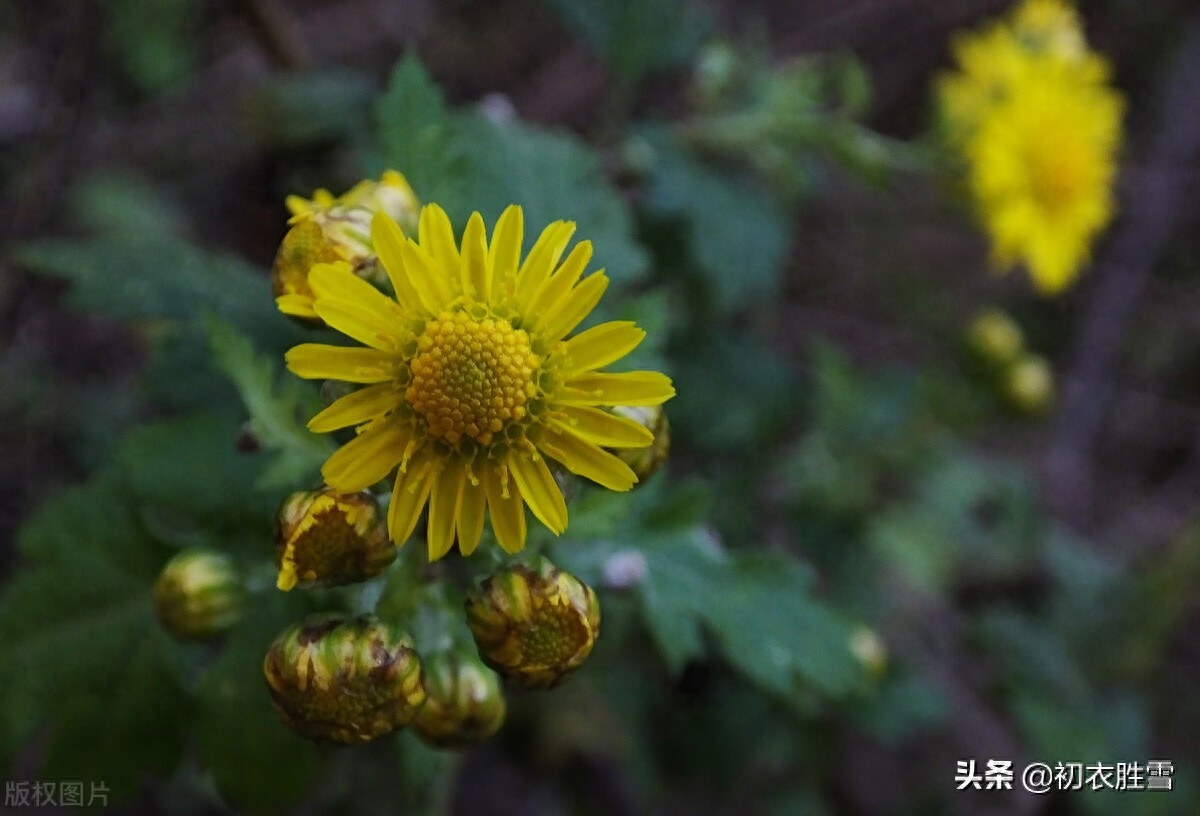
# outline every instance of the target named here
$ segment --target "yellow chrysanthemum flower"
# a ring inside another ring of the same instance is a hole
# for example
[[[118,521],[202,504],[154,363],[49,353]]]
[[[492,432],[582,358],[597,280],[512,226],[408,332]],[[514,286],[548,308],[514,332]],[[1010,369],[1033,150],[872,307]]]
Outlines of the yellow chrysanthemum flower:
[[[1019,85],[1031,81],[1030,74],[1040,73],[1047,64],[1066,65],[1079,83],[1099,85],[1108,81],[1109,68],[1104,60],[1088,50],[1077,10],[1062,0],[1027,0],[1014,10],[1011,19],[993,23],[984,30],[956,37],[952,46],[958,70],[939,78],[938,89],[942,113],[952,138],[967,138],[993,104],[1005,101]]]
[[[1063,0],[1025,0],[1007,20],[954,42],[959,70],[939,80],[938,91],[949,142],[968,164],[968,185],[982,223],[992,237],[994,262],[1003,269],[1024,261],[1040,291],[1052,295],[1069,285],[1089,258],[1091,243],[1112,218],[1115,156],[1121,142],[1122,98],[1108,85],[1109,67],[1101,57],[1088,51],[1077,12]]]
[[[341,260],[349,263],[358,276],[373,280],[379,278],[375,252],[370,237],[370,222],[376,212],[383,212],[407,228],[415,227],[420,204],[405,177],[396,171],[388,170],[377,181],[363,180],[338,198],[326,189],[317,189],[310,200],[293,194],[284,201],[292,216],[288,223],[293,225],[281,243],[272,268],[272,278],[278,307],[284,314],[311,322],[320,322],[312,307],[313,295],[308,279],[309,270],[316,264]]]
[[[1092,241],[1112,218],[1116,151],[1120,142],[1121,100],[1105,87],[1081,86],[1060,67],[1034,76],[981,121],[964,152],[971,167],[969,185],[985,228],[992,237],[994,262],[1003,269],[1023,260],[1038,288],[1045,294],[1057,293],[1069,285],[1089,258]]]
[[[637,480],[630,468],[607,449],[650,446],[654,436],[637,422],[607,412],[605,405],[659,405],[675,394],[669,378],[652,371],[610,373],[599,370],[635,349],[646,333],[627,320],[604,323],[568,338],[568,334],[592,311],[609,283],[602,271],[582,277],[593,251],[590,241],[580,241],[560,263],[575,226],[562,221],[548,225],[522,263],[523,219],[521,208],[512,205],[500,216],[489,243],[480,213],[472,214],[458,247],[447,215],[431,204],[421,211],[417,241],[407,238],[392,218],[377,212],[371,226],[371,239],[396,295],[390,298],[353,274],[346,263],[318,264],[310,273],[316,315],[367,348],[304,344],[287,353],[288,368],[301,377],[361,383],[368,386],[341,398],[310,420],[309,428],[318,433],[356,426],[358,435],[332,455],[322,470],[326,482],[341,491],[361,490],[397,471],[388,517],[389,533],[398,544],[409,538],[426,503],[429,507],[428,544],[430,560],[444,556],[457,541],[464,555],[473,552],[481,536],[486,508],[499,545],[510,553],[521,550],[526,539],[525,504],[556,535],[567,526],[567,506],[546,458],[615,491],[629,490]]]

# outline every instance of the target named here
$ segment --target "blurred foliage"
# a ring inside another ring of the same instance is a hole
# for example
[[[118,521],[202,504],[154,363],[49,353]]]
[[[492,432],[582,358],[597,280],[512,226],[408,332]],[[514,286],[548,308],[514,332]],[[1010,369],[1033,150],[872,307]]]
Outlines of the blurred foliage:
[[[145,364],[129,387],[100,385],[84,408],[39,418],[56,386],[19,375],[11,396],[26,423],[59,424],[93,470],[82,482],[46,499],[20,529],[18,565],[0,597],[0,759],[6,765],[44,743],[43,777],[105,780],[117,801],[156,777],[163,800],[274,814],[305,800],[304,812],[444,814],[476,784],[463,767],[552,781],[550,803],[525,812],[603,812],[593,776],[631,794],[641,812],[731,812],[775,816],[848,812],[836,762],[842,746],[862,744],[928,760],[930,768],[906,783],[890,813],[957,813],[952,759],[979,753],[958,717],[963,700],[997,720],[1027,761],[1177,761],[1172,795],[1075,794],[1064,812],[1102,815],[1191,813],[1200,782],[1182,754],[1156,737],[1174,710],[1158,675],[1200,585],[1200,532],[1186,531],[1150,565],[1123,562],[1048,515],[1028,467],[989,452],[981,437],[1021,430],[991,386],[948,353],[928,365],[880,370],[817,341],[798,359],[778,343],[776,306],[787,293],[796,207],[819,207],[831,176],[877,187],[928,168],[924,147],[887,138],[865,125],[872,87],[864,67],[846,54],[775,63],[762,44],[717,41],[709,17],[684,0],[552,2],[564,26],[604,60],[615,84],[598,140],[451,103],[412,49],[397,62],[382,92],[368,73],[333,67],[269,78],[248,95],[247,130],[276,151],[291,178],[308,176],[313,155],[354,156],[360,178],[400,169],[422,201],[442,204],[459,231],[475,209],[490,223],[514,200],[530,225],[573,219],[615,284],[597,315],[637,321],[650,335],[623,366],[661,368],[673,376],[671,465],[631,494],[609,494],[574,483],[570,526],[561,540],[531,531],[531,539],[600,592],[605,625],[594,654],[568,685],[548,695],[512,694],[509,721],[493,743],[460,763],[405,734],[338,751],[311,745],[279,725],[261,676],[262,655],[278,631],[313,609],[375,610],[407,624],[421,647],[445,647],[443,622],[415,618],[429,589],[421,544],[410,542],[387,574],[362,587],[283,593],[274,590],[272,515],[288,491],[313,487],[332,443],[303,427],[322,402],[316,390],[283,372],[282,351],[307,337],[329,342],[331,333],[298,328],[275,311],[266,269],[195,240],[203,231],[163,184],[113,172],[81,176],[70,191],[74,237],[27,241],[14,254],[22,268],[63,285],[68,309],[125,324]],[[227,552],[243,570],[249,599],[243,621],[222,642],[184,645],[169,639],[155,621],[150,588],[165,561],[191,546]],[[181,0],[122,0],[105,6],[105,37],[123,82],[148,95],[184,84],[199,57],[191,33],[201,10]],[[669,72],[689,72],[689,108],[671,120],[636,118],[638,88]],[[476,560],[500,558],[487,532]],[[447,610],[462,602],[456,591],[435,598]]]

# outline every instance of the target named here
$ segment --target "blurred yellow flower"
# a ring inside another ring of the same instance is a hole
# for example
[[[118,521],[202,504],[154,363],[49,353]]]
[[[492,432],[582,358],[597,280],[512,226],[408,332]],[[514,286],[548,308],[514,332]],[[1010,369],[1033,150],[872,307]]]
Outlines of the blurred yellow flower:
[[[328,189],[317,189],[310,200],[296,195],[288,196],[285,203],[292,216],[288,223],[293,225],[281,243],[272,268],[272,277],[278,308],[287,315],[315,323],[321,322],[312,308],[313,293],[308,282],[308,274],[313,265],[341,260],[348,262],[356,274],[366,279],[383,281],[377,267],[375,251],[370,238],[370,222],[376,212],[384,212],[409,231],[415,228],[420,204],[405,177],[396,171],[388,170],[376,181],[364,180],[339,197],[334,197]]]
[[[304,344],[287,353],[288,368],[301,377],[359,383],[368,386],[341,398],[309,421],[314,433],[355,426],[359,435],[333,454],[322,469],[326,483],[344,492],[365,489],[398,468],[388,516],[389,533],[398,544],[409,538],[425,505],[429,504],[428,544],[430,560],[442,558],[457,542],[464,555],[477,547],[487,508],[499,545],[510,553],[522,549],[526,536],[524,504],[556,535],[567,527],[567,506],[546,458],[615,491],[629,490],[638,479],[626,464],[604,448],[636,448],[651,445],[654,435],[638,422],[608,413],[606,405],[659,405],[675,394],[669,378],[655,371],[608,373],[599,370],[635,349],[646,333],[628,321],[607,322],[566,337],[596,306],[609,281],[602,271],[582,277],[593,251],[590,241],[579,242],[560,263],[575,226],[561,221],[549,224],[521,263],[524,226],[521,208],[512,205],[500,216],[489,243],[480,213],[472,214],[458,247],[447,215],[433,204],[421,211],[417,240],[406,238],[392,218],[377,212],[371,226],[371,239],[396,294],[393,300],[353,274],[348,263],[318,264],[310,274],[316,315],[367,348]]]
[[[940,79],[938,93],[949,143],[968,164],[968,186],[981,221],[993,240],[993,261],[1002,269],[1024,261],[1040,291],[1051,295],[1070,285],[1089,258],[1091,243],[1112,218],[1116,152],[1120,147],[1123,100],[1108,84],[1108,63],[1087,50],[1077,12],[1061,0],[1027,0],[1006,20],[980,33],[964,36],[954,43],[960,70]]]

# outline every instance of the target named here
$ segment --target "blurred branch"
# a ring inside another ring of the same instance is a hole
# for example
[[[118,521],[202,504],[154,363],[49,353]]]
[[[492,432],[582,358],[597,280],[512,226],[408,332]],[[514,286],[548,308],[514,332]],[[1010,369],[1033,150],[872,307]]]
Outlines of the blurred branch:
[[[1154,137],[1150,144],[1141,184],[1126,197],[1125,215],[1111,238],[1107,252],[1095,271],[1096,282],[1077,341],[1046,463],[1047,474],[1060,509],[1077,516],[1089,509],[1092,493],[1092,462],[1097,442],[1114,397],[1114,364],[1149,278],[1179,220],[1180,206],[1188,174],[1182,171],[1200,147],[1200,14],[1190,19],[1172,69],[1164,78]]]
[[[277,0],[244,0],[244,5],[257,35],[273,58],[283,67],[295,70],[301,70],[309,67],[312,62],[312,57],[298,28],[288,13],[287,9]]]

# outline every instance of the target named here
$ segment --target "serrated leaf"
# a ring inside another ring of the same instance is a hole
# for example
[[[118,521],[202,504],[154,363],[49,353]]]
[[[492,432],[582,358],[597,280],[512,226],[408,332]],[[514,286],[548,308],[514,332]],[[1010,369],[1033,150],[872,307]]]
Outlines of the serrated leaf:
[[[605,178],[597,156],[589,146],[570,134],[550,132],[517,122],[498,124],[474,115],[462,115],[455,121],[455,137],[460,144],[480,146],[469,152],[464,173],[469,182],[459,200],[447,208],[456,224],[464,224],[471,211],[480,210],[488,224],[493,224],[507,205],[518,202],[524,210],[527,248],[544,227],[557,219],[577,222],[576,240],[591,240],[596,247],[593,268],[602,267],[616,286],[635,282],[644,274],[648,260],[633,236],[633,222],[627,206]]]
[[[615,284],[628,284],[643,276],[648,260],[633,236],[633,220],[622,198],[606,179],[594,150],[572,135],[547,131],[519,122],[495,123],[471,112],[448,112],[440,91],[414,56],[406,56],[393,73],[391,85],[377,108],[383,165],[405,172],[420,200],[440,203],[461,230],[472,211],[480,211],[489,225],[494,224],[505,207],[516,202],[524,208],[527,249],[546,225],[560,219],[578,222],[577,240],[590,239],[596,245],[595,266],[603,266]]]
[[[282,321],[275,313],[267,275],[236,258],[206,252],[186,242],[156,236],[123,234],[82,241],[49,241],[24,245],[18,252],[18,259],[35,271],[72,282],[67,301],[76,308],[126,320],[159,319],[197,321],[208,311],[238,326],[253,331]]]
[[[411,49],[393,68],[387,91],[378,101],[376,111],[384,165],[403,172],[420,200],[440,203],[447,198],[457,195],[463,179],[461,146],[451,138],[452,124],[442,93]]]
[[[645,135],[655,155],[645,202],[647,209],[660,217],[681,218],[686,222],[692,250],[715,310],[726,314],[777,295],[782,281],[782,272],[790,229],[789,209],[766,189],[746,179],[720,171],[684,154],[670,139],[660,133],[650,132]]]
[[[316,414],[320,407],[314,391],[297,378],[286,375],[281,379],[282,368],[269,357],[257,351],[251,341],[231,327],[218,321],[210,321],[209,333],[216,365],[233,381],[250,415],[250,429],[259,444],[274,456],[255,481],[259,488],[277,488],[318,481],[320,468],[335,447],[327,435],[314,434],[305,427],[304,420]]]
[[[646,560],[646,574],[636,586],[645,624],[669,667],[674,672],[707,652],[700,632],[708,632],[732,665],[764,690],[797,707],[808,690],[834,697],[846,694],[861,681],[861,667],[850,651],[851,625],[830,607],[812,596],[814,578],[810,570],[791,558],[773,553],[728,553],[707,530],[695,526],[658,534],[648,533],[643,523],[634,520],[629,533],[600,541],[578,542],[554,550],[554,560],[588,580],[600,579],[606,559],[636,549]]]
[[[255,520],[269,518],[273,509],[272,500],[255,490],[255,477],[264,460],[261,453],[249,454],[239,452],[236,446],[240,423],[231,415],[198,414],[177,419],[148,424],[132,430],[120,444],[113,459],[129,491],[145,504],[179,511],[197,519],[212,520],[216,523],[253,525]]]
[[[709,21],[696,5],[685,0],[597,0],[581,3],[570,0],[553,0],[553,4],[563,20],[592,46],[611,66],[618,80],[629,87],[656,72],[683,64],[695,54],[710,29]]]

